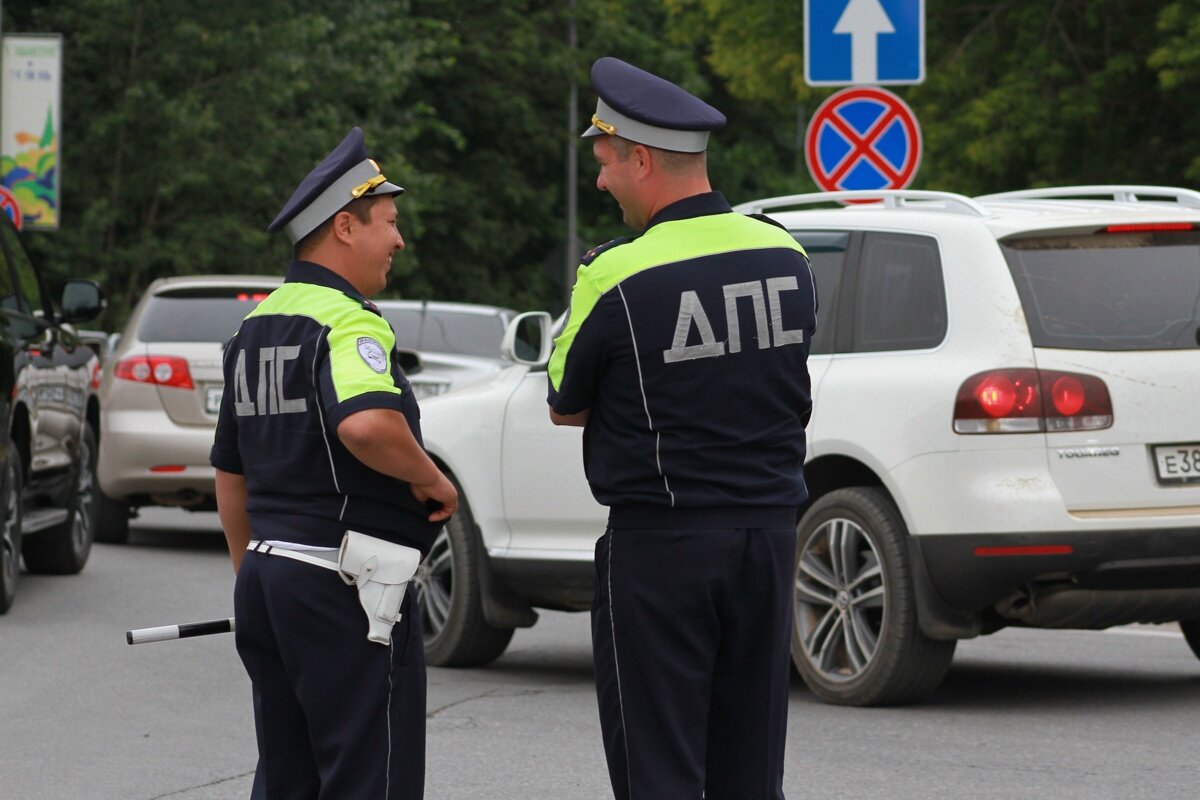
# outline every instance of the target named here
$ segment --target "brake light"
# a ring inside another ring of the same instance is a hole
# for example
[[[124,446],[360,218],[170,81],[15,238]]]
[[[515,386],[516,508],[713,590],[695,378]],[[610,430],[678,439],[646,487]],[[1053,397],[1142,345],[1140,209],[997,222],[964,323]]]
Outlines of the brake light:
[[[1113,419],[1112,403],[1106,386],[1101,379],[1087,375],[1029,368],[990,370],[971,376],[960,387],[956,398],[953,425],[955,432],[966,434],[1048,432],[1103,429],[1111,426]]]
[[[250,293],[242,292],[237,295],[237,300],[244,302],[260,302],[264,300],[268,297],[268,293],[262,292]]]
[[[1107,226],[1106,233],[1125,233],[1187,231],[1192,231],[1196,226],[1192,223],[1133,223],[1129,224],[1116,224]]]
[[[168,356],[157,356],[143,357],[139,356],[123,359],[117,363],[114,372],[114,378],[184,389],[193,389],[194,386],[186,360],[180,357]]]

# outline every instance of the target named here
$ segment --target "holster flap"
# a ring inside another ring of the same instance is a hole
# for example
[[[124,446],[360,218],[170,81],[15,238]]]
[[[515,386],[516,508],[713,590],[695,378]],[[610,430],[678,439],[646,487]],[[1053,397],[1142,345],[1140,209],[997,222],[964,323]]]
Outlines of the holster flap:
[[[348,530],[342,540],[338,562],[339,573],[347,584],[370,581],[388,585],[403,584],[410,580],[418,568],[421,558],[420,550],[374,537],[355,531]]]

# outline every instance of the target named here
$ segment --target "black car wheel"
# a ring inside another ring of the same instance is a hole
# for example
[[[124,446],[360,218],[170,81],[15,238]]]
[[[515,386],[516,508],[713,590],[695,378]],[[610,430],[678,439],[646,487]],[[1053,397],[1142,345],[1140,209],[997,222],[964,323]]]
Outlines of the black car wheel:
[[[94,502],[96,509],[94,536],[96,542],[112,544],[124,544],[128,542],[131,513],[130,507],[127,503],[109,496],[96,484],[94,495]]]
[[[515,632],[510,628],[495,628],[488,624],[482,611],[482,592],[476,567],[477,559],[484,557],[471,513],[460,487],[460,499],[458,508],[436,539],[415,577],[420,605],[427,663],[436,666],[479,666],[493,661],[503,653]]]
[[[1185,639],[1195,655],[1200,659],[1200,619],[1192,619],[1178,622],[1184,635]]]
[[[0,494],[3,504],[3,523],[0,529],[0,614],[7,612],[13,603],[16,583],[20,568],[22,513],[22,473],[18,449],[10,438],[8,446],[9,454],[0,485]]]
[[[793,660],[804,681],[817,696],[829,703],[861,706],[909,703],[939,686],[950,665],[957,642],[929,640],[918,628],[911,572],[907,558],[905,526],[891,499],[879,488],[863,487],[837,490],[820,498],[806,511],[799,525],[794,597]]]
[[[96,477],[97,449],[95,436],[91,426],[86,425],[80,440],[79,463],[74,486],[68,504],[68,517],[62,524],[26,538],[22,550],[26,565],[31,572],[47,574],[74,574],[80,572],[86,564],[91,550],[96,523]]]

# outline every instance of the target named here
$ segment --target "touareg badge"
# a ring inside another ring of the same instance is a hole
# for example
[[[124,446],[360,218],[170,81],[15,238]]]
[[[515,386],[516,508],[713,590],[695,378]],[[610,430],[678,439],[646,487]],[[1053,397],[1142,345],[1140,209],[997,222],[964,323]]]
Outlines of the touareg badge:
[[[378,373],[383,373],[387,371],[387,358],[384,350],[380,343],[371,337],[359,337],[357,341],[357,348],[360,355],[367,364]]]

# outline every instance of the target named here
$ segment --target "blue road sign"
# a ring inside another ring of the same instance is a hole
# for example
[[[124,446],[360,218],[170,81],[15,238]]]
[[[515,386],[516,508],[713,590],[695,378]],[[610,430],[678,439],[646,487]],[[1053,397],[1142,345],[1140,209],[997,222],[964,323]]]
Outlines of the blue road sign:
[[[805,0],[805,80],[813,86],[915,84],[923,82],[925,49],[924,0]]]

